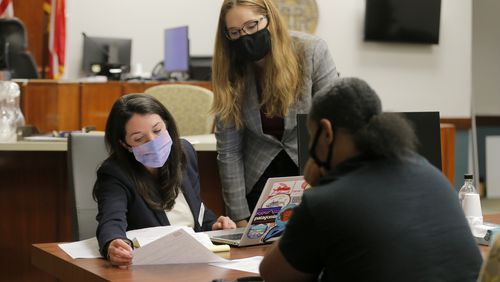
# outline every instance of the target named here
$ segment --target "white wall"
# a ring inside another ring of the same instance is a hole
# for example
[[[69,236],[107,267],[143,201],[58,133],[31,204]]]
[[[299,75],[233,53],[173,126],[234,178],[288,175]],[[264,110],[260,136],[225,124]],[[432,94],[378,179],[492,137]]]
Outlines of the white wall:
[[[356,76],[366,79],[378,92],[382,98],[385,110],[410,111],[433,110],[440,111],[442,117],[470,117],[471,74],[472,0],[442,0],[440,45],[384,44],[363,42],[362,37],[365,0],[317,0],[320,16],[317,34],[327,41],[342,76]],[[209,0],[146,0],[138,2],[134,0],[67,0],[68,27],[67,78],[77,78],[81,63],[82,31],[92,36],[112,36],[133,38],[132,65],[141,62],[146,70],[150,70],[162,57],[162,32],[164,28],[188,24],[190,29],[191,49],[193,55],[208,55],[212,53],[217,19],[221,1]]]
[[[497,16],[500,9],[500,1],[496,0],[482,0],[478,1],[474,1],[473,11],[472,71],[472,91],[475,103],[475,115],[487,115],[500,116],[500,34],[497,29],[500,25],[500,17]]]
[[[66,78],[71,79],[79,78],[80,73],[82,56],[83,38],[81,33],[85,32],[88,36],[99,36],[132,38],[132,66],[138,63],[142,64],[145,71],[151,71],[155,64],[163,59],[163,32],[165,28],[185,25],[189,25],[191,55],[211,55],[214,43],[214,38],[220,5],[218,0],[145,0],[141,1],[133,0],[67,0],[67,63],[66,67],[67,71]]]

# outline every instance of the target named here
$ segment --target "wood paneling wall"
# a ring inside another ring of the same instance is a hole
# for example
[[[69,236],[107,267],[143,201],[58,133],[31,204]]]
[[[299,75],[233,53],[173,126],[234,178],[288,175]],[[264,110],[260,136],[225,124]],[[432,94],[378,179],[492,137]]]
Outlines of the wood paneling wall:
[[[86,126],[96,126],[96,130],[104,130],[106,121],[112,105],[120,96],[131,93],[143,93],[145,89],[160,84],[170,84],[174,82],[127,82],[113,81],[101,83],[60,82],[53,80],[29,80],[21,85],[21,107],[27,124],[35,125],[41,132],[78,130]],[[186,82],[175,82],[177,83],[195,85],[211,90],[211,86],[210,82],[200,81],[190,81]]]
[[[68,190],[67,185],[68,181],[66,169],[66,152],[28,152],[0,151],[0,205],[1,209],[0,216],[0,265],[1,281],[55,281],[52,277],[37,269],[31,263],[30,257],[31,243],[62,242],[71,240],[70,211]]]

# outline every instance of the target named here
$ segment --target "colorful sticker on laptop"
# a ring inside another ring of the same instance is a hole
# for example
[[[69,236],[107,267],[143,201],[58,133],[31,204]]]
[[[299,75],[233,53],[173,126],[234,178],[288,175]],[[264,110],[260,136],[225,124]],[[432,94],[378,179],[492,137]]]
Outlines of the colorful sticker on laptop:
[[[269,230],[262,240],[264,243],[269,241],[273,241],[275,240],[282,235],[285,229],[285,227],[283,226],[278,226],[276,225]]]
[[[266,224],[258,224],[256,225],[251,225],[251,226],[247,234],[247,237],[250,239],[257,239],[261,237],[266,231],[268,227]]]
[[[282,207],[287,205],[290,201],[290,196],[286,194],[278,194],[268,198],[263,204],[262,206],[263,208],[278,207]]]
[[[273,207],[271,208],[262,208],[258,209],[251,223],[252,224],[264,224],[271,223],[275,222],[277,216],[281,209],[281,207]]]
[[[292,214],[294,206],[295,207],[297,206],[294,204],[289,204],[281,209],[276,218],[276,220],[275,222],[277,226],[285,226]]]
[[[290,182],[282,182],[274,183],[272,187],[272,190],[270,194],[271,196],[279,194],[290,194],[292,187],[294,184],[294,182],[292,181]]]

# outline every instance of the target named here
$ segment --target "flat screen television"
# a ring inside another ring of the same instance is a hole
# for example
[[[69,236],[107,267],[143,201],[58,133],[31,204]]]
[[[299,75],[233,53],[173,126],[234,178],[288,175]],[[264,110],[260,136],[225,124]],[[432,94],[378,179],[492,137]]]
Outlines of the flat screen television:
[[[365,41],[394,42],[401,42],[431,44],[439,44],[441,0],[366,0],[365,20],[364,37]]]
[[[98,75],[105,75],[112,79],[119,79],[122,74],[130,71],[132,39],[107,37],[98,37],[88,36],[83,32],[84,41],[83,46],[83,52],[82,69],[85,74]]]

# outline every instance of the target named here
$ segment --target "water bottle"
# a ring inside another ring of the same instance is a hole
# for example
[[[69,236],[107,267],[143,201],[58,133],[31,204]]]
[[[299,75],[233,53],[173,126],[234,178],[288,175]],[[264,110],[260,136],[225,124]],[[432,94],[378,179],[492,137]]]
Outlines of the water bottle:
[[[18,84],[14,82],[9,82],[8,87],[7,85],[9,95],[8,102],[10,106],[13,110],[14,111],[15,123],[16,127],[20,127],[25,126],[25,120],[20,107],[20,90]]]
[[[474,234],[474,226],[483,225],[483,219],[480,198],[479,194],[477,190],[473,184],[473,174],[464,174],[464,184],[459,191],[459,199],[465,215]]]
[[[19,103],[20,97],[20,93],[19,86],[15,82],[9,81],[0,81],[0,142],[11,142],[16,140],[16,133],[17,127],[23,126],[25,122],[24,117],[21,111]]]

